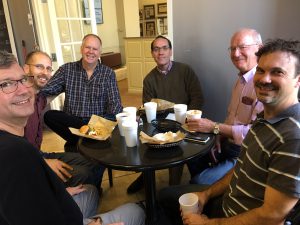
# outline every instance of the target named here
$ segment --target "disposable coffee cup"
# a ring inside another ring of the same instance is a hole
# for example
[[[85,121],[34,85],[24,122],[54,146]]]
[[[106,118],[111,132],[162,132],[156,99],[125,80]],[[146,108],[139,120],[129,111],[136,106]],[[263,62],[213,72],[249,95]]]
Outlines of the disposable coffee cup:
[[[125,107],[124,109],[123,107],[123,112],[124,112],[128,113],[129,117],[131,117],[133,121],[136,121],[136,116],[137,108],[135,107]]]
[[[187,194],[183,194],[179,199],[179,202],[181,210],[183,214],[196,213],[200,212],[199,211],[199,203],[198,196],[196,194],[192,193],[185,193]]]
[[[125,138],[126,145],[129,147],[133,147],[137,145],[137,131],[138,123],[135,121],[129,120],[122,123],[122,127]]]
[[[148,103],[144,103],[145,113],[146,111],[147,122],[150,123],[151,123],[152,120],[156,119],[157,105],[157,103],[155,102],[146,102]]]
[[[175,120],[180,123],[183,124],[185,123],[187,109],[187,105],[185,104],[175,104],[174,106]]]
[[[202,111],[200,110],[189,110],[186,112],[186,116],[187,120],[193,120],[200,119],[202,115]]]
[[[124,136],[123,130],[122,123],[126,121],[126,120],[130,120],[131,119],[128,114],[129,113],[123,112],[118,114],[117,113],[116,117],[118,124],[119,131],[121,136]]]

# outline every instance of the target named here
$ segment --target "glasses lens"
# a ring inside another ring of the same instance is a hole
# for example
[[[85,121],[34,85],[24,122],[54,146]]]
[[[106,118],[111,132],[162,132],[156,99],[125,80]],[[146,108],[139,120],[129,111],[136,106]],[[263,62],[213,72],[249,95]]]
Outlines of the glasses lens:
[[[165,51],[166,51],[170,48],[168,46],[165,46],[161,47],[154,47],[153,50],[155,52],[159,52],[160,50]]]
[[[1,87],[3,92],[7,94],[11,93],[15,91],[16,91],[17,87],[17,81],[7,81],[3,83],[2,82]]]
[[[32,76],[25,76],[24,78],[19,81],[26,87],[28,87],[28,88],[33,86],[34,82],[34,77]]]

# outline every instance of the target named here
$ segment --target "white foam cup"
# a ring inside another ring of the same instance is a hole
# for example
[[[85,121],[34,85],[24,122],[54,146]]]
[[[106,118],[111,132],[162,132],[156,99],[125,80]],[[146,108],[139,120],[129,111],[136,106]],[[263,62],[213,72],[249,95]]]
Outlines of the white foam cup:
[[[137,145],[137,130],[138,124],[136,121],[128,120],[127,120],[122,123],[123,132],[125,137],[126,146],[127,145],[129,147],[133,147]]]
[[[176,121],[182,124],[186,123],[185,122],[187,109],[187,105],[185,104],[176,104],[174,105],[174,109],[175,117]]]
[[[198,213],[199,211],[199,203],[198,196],[196,194],[192,193],[185,193],[187,194],[183,194],[179,199],[179,202],[181,210],[183,214],[192,213]]]
[[[129,113],[127,114],[133,119],[131,120],[136,121],[136,116],[137,108],[135,107],[125,107],[124,109],[123,107],[123,112]]]
[[[187,120],[191,120],[200,119],[202,115],[202,111],[200,110],[189,110],[186,112],[186,116]]]
[[[155,102],[146,102],[148,103],[144,103],[145,113],[146,111],[147,122],[150,123],[151,123],[152,120],[156,119],[157,105],[157,103]]]
[[[116,116],[116,117],[118,124],[119,131],[121,136],[124,136],[122,124],[124,122],[127,120],[131,120],[131,119],[128,114],[129,113],[123,112],[122,113],[118,113]]]

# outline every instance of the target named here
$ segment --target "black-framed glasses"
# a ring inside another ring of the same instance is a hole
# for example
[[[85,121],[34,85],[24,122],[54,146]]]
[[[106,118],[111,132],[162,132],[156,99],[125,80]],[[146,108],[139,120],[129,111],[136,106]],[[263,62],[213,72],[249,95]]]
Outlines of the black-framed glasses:
[[[162,51],[161,50],[165,52],[166,51],[171,48],[168,46],[163,46],[161,47],[153,47],[152,51],[157,53],[158,52]]]
[[[53,68],[50,66],[45,66],[42,64],[27,64],[27,65],[36,67],[38,70],[43,71],[46,69],[48,73],[49,71],[49,73],[53,72]]]
[[[256,43],[252,44],[245,44],[234,46],[229,47],[228,49],[229,53],[230,51],[231,53],[237,51],[235,50],[244,51],[247,49],[252,46],[259,45]]]
[[[24,75],[23,78],[22,78],[18,80],[4,80],[0,85],[0,86],[2,90],[5,94],[8,94],[12,93],[16,91],[18,87],[18,83],[20,83],[26,87],[27,88],[29,88],[33,86],[34,84],[34,76],[32,76]]]

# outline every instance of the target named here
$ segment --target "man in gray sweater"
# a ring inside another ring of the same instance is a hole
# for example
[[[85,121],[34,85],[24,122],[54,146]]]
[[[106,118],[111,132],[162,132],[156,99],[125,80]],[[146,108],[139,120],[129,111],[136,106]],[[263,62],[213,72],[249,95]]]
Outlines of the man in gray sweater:
[[[189,109],[201,109],[203,105],[203,97],[199,79],[191,67],[183,63],[171,61],[172,51],[172,44],[170,40],[163,36],[158,36],[151,42],[151,50],[152,56],[155,61],[157,66],[148,73],[143,82],[143,103],[151,101],[151,99],[157,98],[169,101],[178,104],[186,104]],[[182,173],[182,167],[177,167],[170,169],[170,177],[169,184],[178,184]],[[127,193],[134,193],[143,187],[143,178],[141,174],[128,188]],[[177,174],[177,176],[172,176]]]

